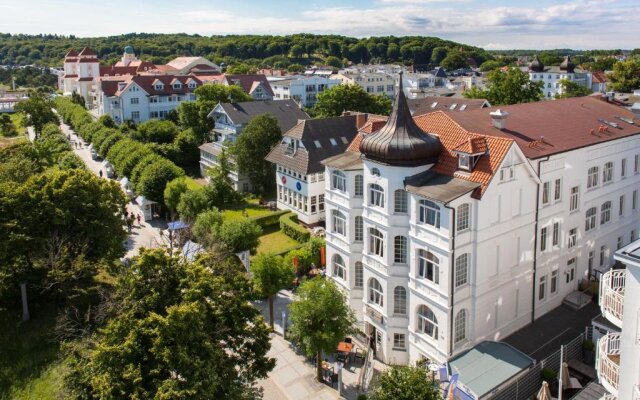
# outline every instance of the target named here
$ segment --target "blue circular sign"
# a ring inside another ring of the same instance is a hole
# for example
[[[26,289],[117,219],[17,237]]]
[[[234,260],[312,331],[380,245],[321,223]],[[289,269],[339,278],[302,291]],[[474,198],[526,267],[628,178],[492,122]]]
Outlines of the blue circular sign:
[[[296,188],[299,192],[302,188],[302,186],[300,182],[296,182]]]

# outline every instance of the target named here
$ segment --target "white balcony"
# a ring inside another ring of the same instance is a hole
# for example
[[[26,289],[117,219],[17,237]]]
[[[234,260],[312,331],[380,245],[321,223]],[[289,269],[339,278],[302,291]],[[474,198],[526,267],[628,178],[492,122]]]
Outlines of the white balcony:
[[[598,356],[596,368],[598,373],[598,377],[601,383],[607,391],[615,397],[618,395],[618,389],[620,362],[620,333],[610,333],[602,337],[598,342]]]
[[[599,293],[600,297],[600,305],[603,316],[620,328],[622,328],[624,298],[626,271],[626,269],[620,269],[616,270],[610,270],[603,275],[600,282],[600,289]]]

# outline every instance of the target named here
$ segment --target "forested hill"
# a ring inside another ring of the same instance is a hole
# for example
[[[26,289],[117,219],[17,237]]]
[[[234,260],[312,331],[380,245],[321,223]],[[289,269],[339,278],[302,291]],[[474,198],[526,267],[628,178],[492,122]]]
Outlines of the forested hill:
[[[450,66],[465,64],[470,57],[479,65],[491,56],[485,50],[433,37],[374,37],[358,39],[345,36],[300,34],[285,36],[208,36],[180,34],[128,34],[116,36],[92,38],[80,38],[72,36],[44,35],[13,35],[0,33],[0,65],[25,65],[60,66],[65,53],[71,48],[79,49],[87,45],[97,52],[103,62],[112,63],[119,59],[126,45],[132,45],[141,58],[156,63],[163,63],[177,56],[203,56],[215,62],[229,65],[241,63],[256,67],[266,66],[286,69],[291,63],[306,65],[319,62],[343,63],[349,61],[356,63],[394,63],[417,64],[441,63],[447,56]]]

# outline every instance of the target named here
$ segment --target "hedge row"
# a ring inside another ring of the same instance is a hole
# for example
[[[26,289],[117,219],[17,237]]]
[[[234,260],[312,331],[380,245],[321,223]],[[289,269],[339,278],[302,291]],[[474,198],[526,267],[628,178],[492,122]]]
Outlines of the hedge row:
[[[280,223],[280,218],[291,211],[285,210],[280,210],[269,214],[261,216],[253,217],[252,216],[251,220],[260,226],[263,230],[269,227],[274,226]]]
[[[306,229],[297,223],[298,219],[296,214],[291,213],[283,215],[279,218],[280,227],[283,232],[290,237],[297,241],[301,243],[309,241],[310,237],[310,232]]]
[[[183,170],[171,161],[155,153],[148,145],[133,139],[122,133],[119,129],[108,127],[99,122],[94,122],[86,110],[81,106],[64,97],[58,97],[54,103],[56,108],[64,121],[72,127],[79,136],[91,143],[96,152],[111,163],[119,176],[127,176],[135,191],[149,199],[163,204],[163,194],[166,183],[185,174]]]

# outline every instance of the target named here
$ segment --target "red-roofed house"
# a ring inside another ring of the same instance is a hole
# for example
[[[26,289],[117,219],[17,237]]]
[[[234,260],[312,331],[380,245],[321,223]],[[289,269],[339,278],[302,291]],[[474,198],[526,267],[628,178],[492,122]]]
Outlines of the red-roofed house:
[[[464,112],[439,110],[412,117],[401,86],[390,117],[383,124],[373,118],[363,125],[345,153],[324,159],[326,183],[323,198],[325,205],[327,274],[345,294],[365,334],[372,339],[378,359],[401,364],[427,359],[441,364],[487,340],[501,340],[564,303],[576,309],[584,305],[576,294],[581,286],[599,278],[614,265],[613,252],[638,238],[640,227],[640,119],[629,110],[589,96],[499,107],[470,109]]]
[[[176,109],[182,101],[195,101],[195,89],[203,84],[196,76],[148,75],[128,75],[117,77],[103,77],[98,79],[99,90],[96,103],[98,115],[110,115],[118,124],[128,119],[138,123],[154,118],[165,118],[171,110]]]
[[[226,74],[224,81],[227,85],[238,85],[255,100],[273,100],[274,94],[270,84],[265,75],[253,74]]]
[[[592,85],[591,87],[593,92],[598,93],[604,93],[606,92],[607,84],[608,80],[605,72],[595,72],[593,73],[592,74]]]

